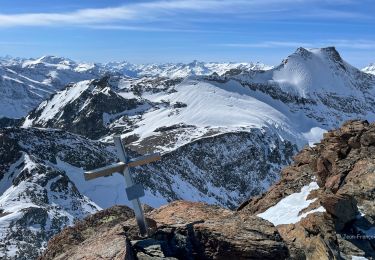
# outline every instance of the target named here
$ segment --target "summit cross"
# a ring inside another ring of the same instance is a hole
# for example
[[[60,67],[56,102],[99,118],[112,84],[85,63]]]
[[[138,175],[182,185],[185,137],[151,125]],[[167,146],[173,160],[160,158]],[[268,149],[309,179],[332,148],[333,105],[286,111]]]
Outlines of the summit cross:
[[[143,165],[160,160],[161,158],[160,153],[155,153],[142,156],[135,159],[130,160],[126,152],[120,136],[116,136],[113,138],[115,145],[116,149],[120,162],[101,168],[85,172],[84,175],[86,181],[95,179],[100,177],[109,176],[116,172],[120,173],[124,175],[125,181],[126,189],[125,189],[128,200],[131,201],[141,236],[148,236],[148,230],[143,211],[140,201],[140,197],[144,197],[144,190],[142,184],[135,184],[132,177],[130,172],[130,168]]]

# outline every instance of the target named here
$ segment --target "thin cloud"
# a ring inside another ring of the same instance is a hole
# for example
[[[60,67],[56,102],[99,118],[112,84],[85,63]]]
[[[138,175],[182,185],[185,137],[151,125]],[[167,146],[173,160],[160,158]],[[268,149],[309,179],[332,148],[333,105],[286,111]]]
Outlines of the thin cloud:
[[[271,48],[292,47],[290,48],[303,47],[312,48],[318,46],[332,46],[351,49],[375,49],[375,41],[367,40],[344,40],[331,40],[315,42],[306,42],[284,41],[268,41],[249,43],[227,43],[217,44],[216,46],[226,47],[233,48]]]
[[[136,26],[116,25],[93,25],[91,26],[87,26],[87,28],[95,29],[100,30],[110,30],[131,31],[135,31],[156,32],[178,32],[195,33],[199,32],[200,33],[210,33],[215,32],[217,31],[209,30],[200,30],[190,29],[170,28],[161,28],[157,27],[141,26]]]
[[[286,47],[305,46],[313,46],[309,43],[302,42],[284,41],[285,42],[277,41],[263,41],[265,42],[245,43],[227,43],[219,44],[217,45],[225,47],[244,48],[267,48],[282,47]]]
[[[127,22],[126,26],[132,26],[132,23],[141,24],[157,21],[180,20],[188,19],[203,14],[213,14],[222,15],[224,19],[226,15],[236,15],[236,19],[246,19],[270,13],[274,14],[266,19],[281,19],[297,17],[303,15],[295,15],[296,10],[302,9],[311,10],[310,6],[323,6],[327,8],[334,5],[345,5],[352,4],[352,1],[333,0],[328,3],[324,0],[235,0],[230,1],[208,0],[160,0],[162,1],[144,2],[124,5],[115,7],[84,9],[61,13],[30,13],[0,14],[0,27],[35,26],[61,26],[65,25],[82,26],[92,26],[105,25],[110,29],[109,25],[122,25]],[[362,14],[353,12],[341,12],[323,8],[308,12],[303,16],[310,17],[343,18],[357,18],[363,16]]]

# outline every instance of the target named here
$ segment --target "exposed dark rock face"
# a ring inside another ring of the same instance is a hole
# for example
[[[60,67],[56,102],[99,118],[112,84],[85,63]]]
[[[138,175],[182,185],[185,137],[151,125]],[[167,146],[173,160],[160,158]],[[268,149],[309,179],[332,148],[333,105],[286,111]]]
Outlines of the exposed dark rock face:
[[[264,191],[279,178],[279,170],[283,165],[287,165],[298,148],[286,140],[281,140],[277,135],[264,131],[254,129],[250,132],[243,132],[222,134],[204,138],[192,142],[164,155],[161,161],[137,169],[136,180],[152,190],[157,191],[170,201],[182,199],[176,189],[182,189],[187,184],[195,188],[192,194],[199,193],[201,197],[216,201],[220,204],[233,209],[243,200],[250,195],[257,195]],[[150,147],[157,146],[157,142],[161,142],[161,137],[153,142],[148,139]],[[226,190],[225,194],[218,192],[214,192],[208,187],[214,187],[221,190]],[[168,135],[171,131],[162,134]],[[181,181],[176,181],[177,177]]]
[[[112,90],[109,81],[111,77],[107,76],[97,80],[93,80],[86,83],[87,87],[85,87],[81,93],[77,93],[78,97],[72,100],[60,108],[54,117],[47,119],[43,118],[44,109],[51,103],[57,103],[53,106],[59,106],[58,100],[62,101],[73,93],[77,87],[75,84],[67,86],[65,90],[56,94],[42,104],[28,115],[26,121],[33,121],[32,125],[36,127],[41,127],[56,128],[83,135],[92,139],[97,139],[110,132],[108,126],[112,120],[111,116],[131,110],[142,104],[136,99],[125,99]],[[52,106],[50,110],[55,109]]]

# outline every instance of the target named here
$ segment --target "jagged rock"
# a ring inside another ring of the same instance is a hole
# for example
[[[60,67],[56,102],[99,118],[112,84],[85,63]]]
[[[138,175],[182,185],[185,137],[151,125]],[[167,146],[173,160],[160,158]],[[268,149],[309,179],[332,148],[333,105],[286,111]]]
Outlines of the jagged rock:
[[[358,214],[357,203],[355,199],[351,196],[347,194],[331,194],[327,195],[324,195],[321,200],[321,204],[323,205],[327,212],[335,217],[336,230],[341,231],[349,222],[354,220]]]
[[[371,231],[375,226],[375,162],[375,142],[373,141],[375,124],[370,124],[366,121],[354,120],[346,122],[341,128],[325,133],[322,141],[314,147],[306,148],[294,157],[295,163],[283,170],[281,180],[277,183],[266,193],[243,203],[238,211],[249,214],[258,214],[277,204],[288,195],[299,192],[302,186],[306,185],[315,179],[319,185],[319,189],[311,192],[307,199],[316,199],[312,204],[300,213],[313,212],[295,223],[276,226],[278,231],[287,244],[292,258],[329,259],[344,257],[350,259],[351,255],[365,256],[371,259],[375,257],[374,242],[371,235]],[[321,205],[327,213],[315,213],[311,210]]]
[[[58,259],[112,259],[133,260],[134,258],[130,243],[123,234],[122,223],[129,219],[134,217],[134,213],[130,208],[123,206],[116,206],[96,213],[75,224],[73,227],[69,227],[65,229],[58,235],[52,238],[48,243],[48,248],[39,259],[41,260]]]
[[[340,259],[339,254],[339,248],[335,233],[333,220],[323,213],[313,213],[310,214],[299,222],[295,224],[281,225],[277,227],[280,234],[287,244],[291,252],[291,259]]]

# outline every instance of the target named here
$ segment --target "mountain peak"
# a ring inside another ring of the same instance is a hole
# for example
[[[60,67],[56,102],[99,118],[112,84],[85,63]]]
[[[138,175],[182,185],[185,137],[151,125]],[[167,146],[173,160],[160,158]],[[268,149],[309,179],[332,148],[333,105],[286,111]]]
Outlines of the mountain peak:
[[[36,61],[44,63],[53,64],[64,64],[69,65],[67,64],[75,63],[71,60],[63,57],[60,57],[52,55],[46,55],[44,56],[43,56],[38,59],[36,59]]]
[[[330,47],[326,47],[322,48],[311,49],[311,53],[312,52],[316,54],[322,54],[326,55],[329,59],[335,62],[343,63],[343,58],[342,60],[341,56],[335,47],[331,46]]]
[[[300,47],[293,53],[286,58],[280,65],[271,70],[266,74],[262,76],[260,80],[275,83],[280,86],[283,91],[306,98],[306,97],[330,93],[334,95],[363,95],[359,93],[365,89],[370,90],[374,84],[374,80],[368,77],[360,71],[344,61],[335,47],[329,47],[308,49]]]

